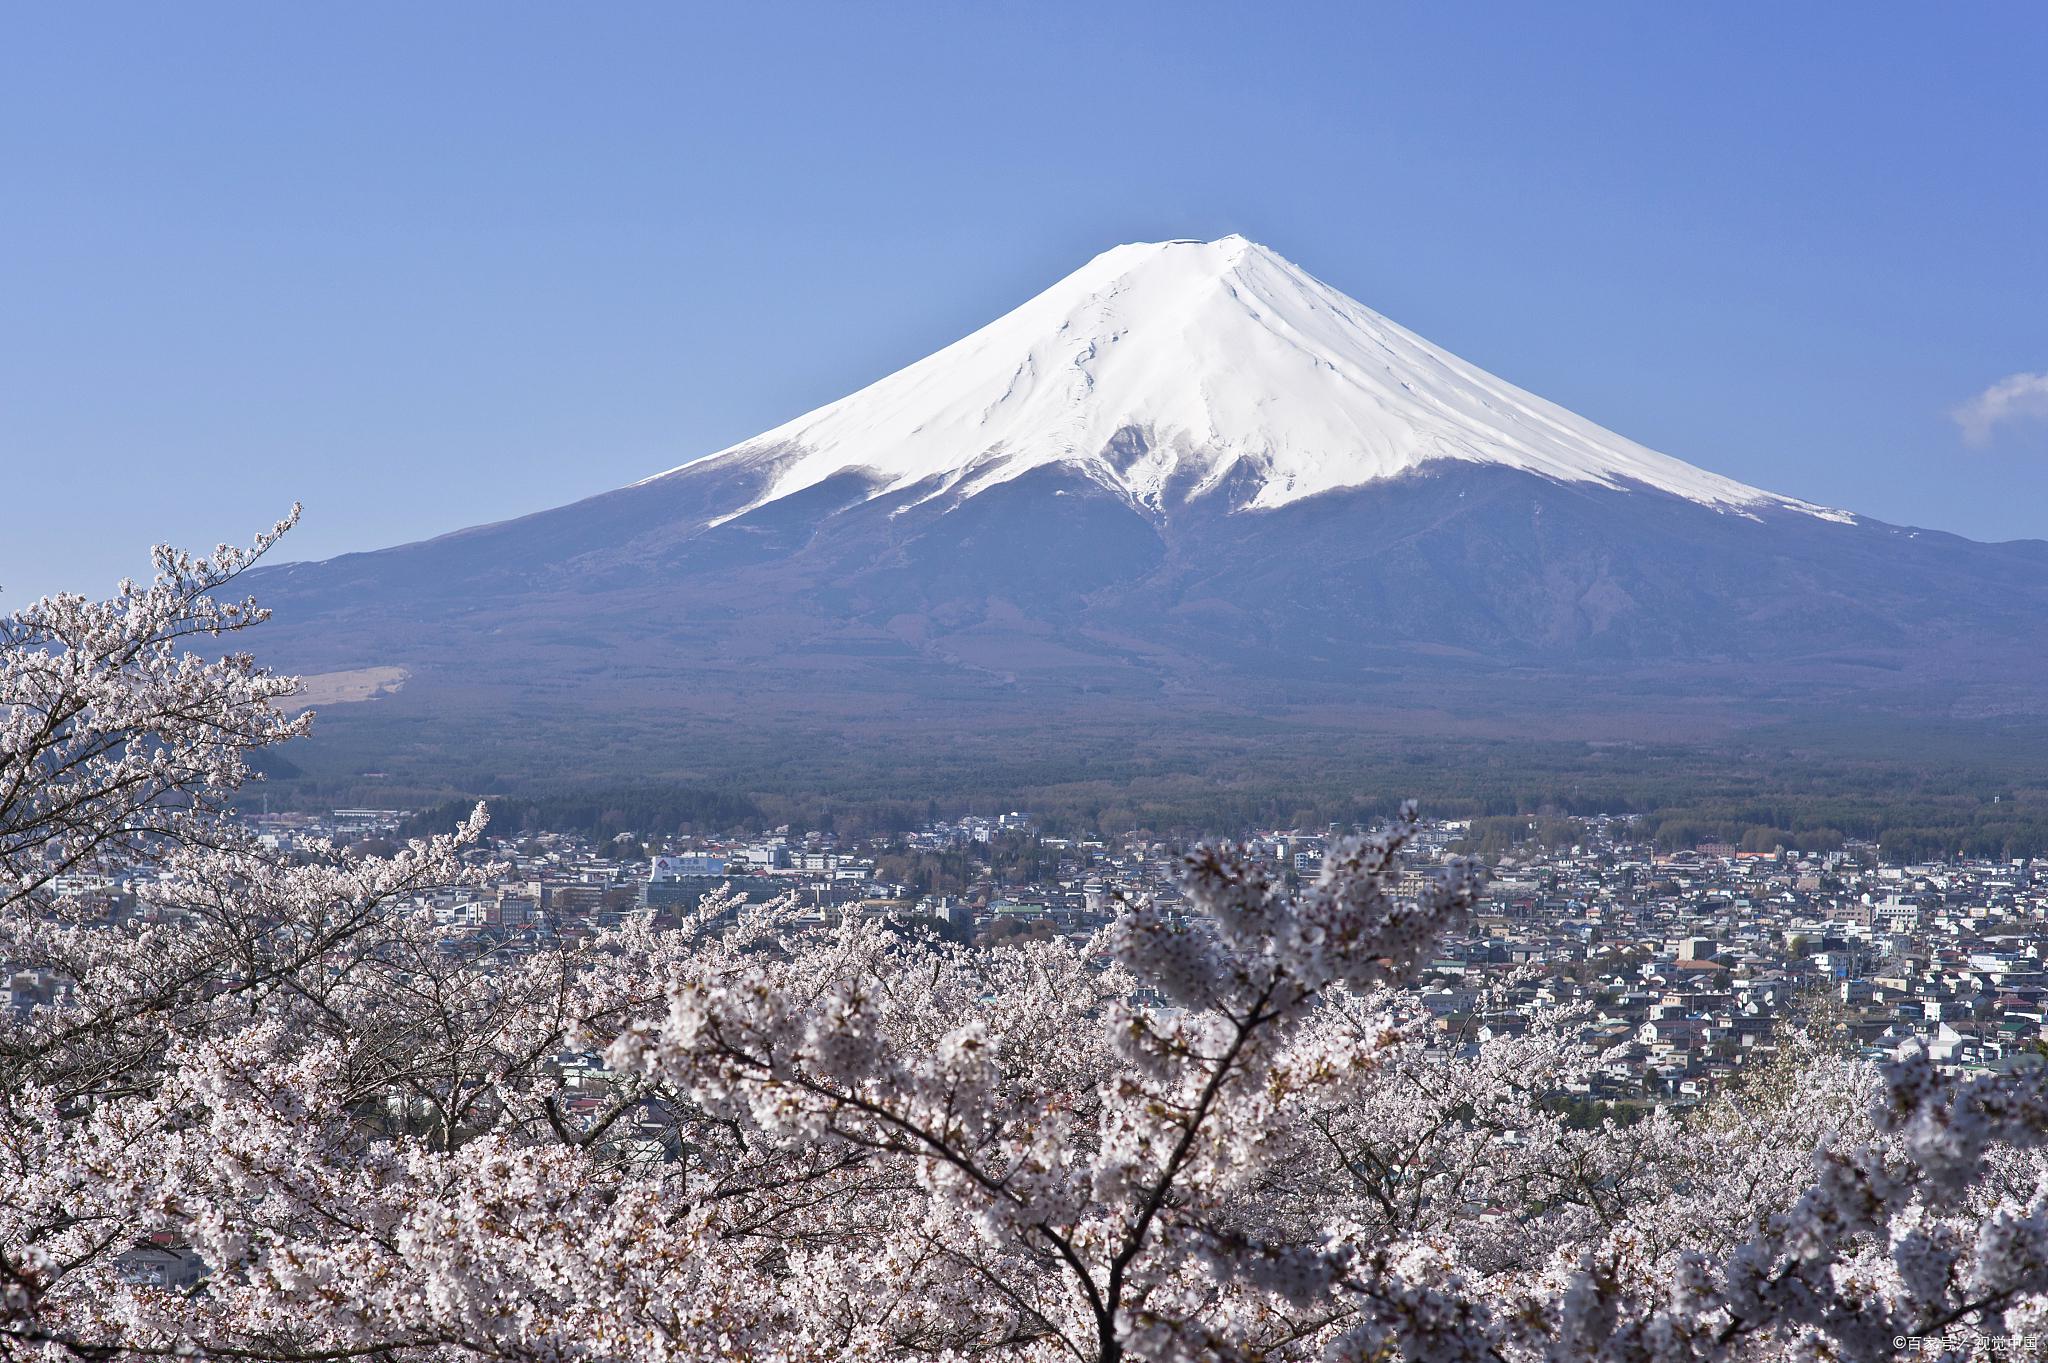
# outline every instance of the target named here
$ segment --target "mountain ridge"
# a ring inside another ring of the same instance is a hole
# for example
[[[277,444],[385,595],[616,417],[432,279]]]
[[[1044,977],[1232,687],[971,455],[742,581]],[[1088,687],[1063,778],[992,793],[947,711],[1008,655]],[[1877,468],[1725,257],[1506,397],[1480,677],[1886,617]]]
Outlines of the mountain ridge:
[[[1414,339],[1406,360],[1360,376],[1351,351],[1321,370],[1275,331],[1323,325],[1352,350],[1411,335],[1359,331],[1318,282],[1260,247],[1226,241],[1114,250],[1002,320],[857,392],[721,453],[569,505],[388,550],[258,570],[250,586],[276,610],[265,659],[307,673],[402,668],[404,688],[329,710],[322,740],[380,768],[504,750],[544,768],[569,753],[640,771],[683,749],[735,749],[797,731],[876,748],[879,763],[926,761],[1000,733],[1021,744],[1085,731],[1111,746],[1176,722],[1230,722],[1342,744],[1366,728],[1604,737],[1738,729],[1803,713],[1906,719],[2048,714],[2048,542],[1994,545],[1872,521],[1751,488],[1644,449]],[[1230,284],[1240,269],[1259,276],[1259,297],[1318,303],[1300,325]],[[1215,450],[1180,439],[1192,403],[1229,433]],[[1330,453],[1318,440],[1368,427],[1380,444]],[[1067,323],[1077,306],[1098,322],[1124,306],[1098,335]],[[1363,406],[1334,413],[1307,399],[1334,392]],[[1139,280],[1101,305],[1107,281]],[[1128,310],[1158,284],[1160,307]],[[932,436],[899,449],[896,430]]]

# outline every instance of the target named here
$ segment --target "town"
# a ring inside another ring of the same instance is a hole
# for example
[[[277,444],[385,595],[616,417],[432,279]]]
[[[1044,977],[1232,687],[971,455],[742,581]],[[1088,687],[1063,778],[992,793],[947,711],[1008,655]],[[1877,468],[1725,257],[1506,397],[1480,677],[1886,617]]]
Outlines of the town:
[[[1443,1048],[1471,1047],[1565,1006],[1604,1059],[1582,1094],[1562,1095],[1610,1112],[1702,1102],[1795,1024],[1875,1061],[1922,1049],[1946,1074],[1967,1075],[2038,1065],[2048,1053],[2040,924],[2048,915],[2048,866],[2036,860],[1884,864],[1875,845],[1851,841],[1833,852],[1744,851],[1725,843],[1662,851],[1635,839],[1635,820],[1620,816],[1553,822],[1492,858],[1482,909],[1450,937],[1414,986]],[[980,947],[1021,935],[1087,937],[1109,922],[1121,904],[1148,896],[1170,908],[1179,902],[1178,867],[1186,846],[1139,832],[1115,839],[1052,836],[1020,811],[931,823],[915,831],[856,842],[780,827],[746,836],[589,839],[552,831],[491,838],[470,857],[496,868],[485,888],[441,892],[415,905],[438,925],[494,936],[509,951],[636,921],[658,930],[722,886],[757,902],[786,896],[811,923],[860,914]],[[314,842],[388,851],[408,817],[407,810],[338,809],[326,813],[245,815],[257,841],[284,854]],[[114,915],[152,915],[147,869],[63,877],[51,888]],[[1328,841],[1345,831],[1256,830],[1244,840],[1289,883],[1314,877]],[[1466,821],[1426,822],[1404,856],[1402,890],[1410,892],[1476,841]],[[9,1004],[18,1015],[59,998],[67,982],[44,972],[8,966]]]

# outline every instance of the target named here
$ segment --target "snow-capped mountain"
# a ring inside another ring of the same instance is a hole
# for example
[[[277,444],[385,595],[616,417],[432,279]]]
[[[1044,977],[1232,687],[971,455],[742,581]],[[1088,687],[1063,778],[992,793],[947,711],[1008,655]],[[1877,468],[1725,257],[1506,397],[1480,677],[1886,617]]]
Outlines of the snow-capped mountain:
[[[2048,543],[1987,544],[1886,525],[1765,492],[1647,449],[1461,361],[1243,238],[1116,247],[993,324],[860,391],[719,453],[585,501],[395,549],[261,571],[254,587],[275,610],[266,656],[296,670],[407,679],[322,720],[383,770],[403,751],[425,766],[510,752],[505,766],[550,772],[561,761],[650,771],[681,750],[758,752],[793,733],[952,761],[950,744],[1093,733],[1111,748],[1197,713],[1332,738],[1372,728],[1633,736],[1736,727],[1793,714],[2048,715]]]
[[[1843,514],[1766,492],[1648,449],[1494,376],[1395,324],[1242,235],[1114,247],[1002,318],[868,387],[717,454],[713,459],[762,465],[771,475],[755,503],[726,513],[734,516],[849,472],[873,479],[873,496],[920,488],[926,497],[967,496],[1049,465],[1071,467],[1137,505],[1158,507],[1173,487],[1190,499],[1229,490],[1234,504],[1264,510],[1408,473],[1436,459],[1498,465],[1566,482],[1649,487],[1718,509],[1786,508],[1838,520]]]

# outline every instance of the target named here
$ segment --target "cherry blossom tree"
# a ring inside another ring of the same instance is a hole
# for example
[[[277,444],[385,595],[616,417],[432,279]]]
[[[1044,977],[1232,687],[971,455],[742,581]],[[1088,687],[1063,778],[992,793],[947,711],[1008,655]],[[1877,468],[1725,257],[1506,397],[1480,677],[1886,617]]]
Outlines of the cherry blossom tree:
[[[1567,1007],[1538,1014],[1527,1031],[1451,1046],[1407,984],[1481,891],[1477,868],[1454,862],[1414,895],[1397,892],[1415,813],[1332,848],[1314,882],[1295,889],[1242,848],[1205,846],[1185,861],[1182,900],[1129,902],[1098,936],[972,949],[857,918],[822,923],[788,899],[753,905],[719,893],[675,924],[516,944],[434,918],[430,895],[474,890],[493,875],[485,815],[383,858],[323,844],[281,852],[252,843],[228,814],[256,754],[307,729],[280,706],[297,688],[225,645],[264,613],[225,594],[291,521],[242,550],[157,554],[155,579],[101,602],[54,596],[0,622],[0,961],[45,995],[0,1019],[0,1358],[484,1361],[775,1359],[1734,1361],[1968,1356],[1979,1336],[2048,1331],[2048,1081],[2035,1074],[1945,1084],[1922,1059],[1876,1068],[1789,1034],[1775,1065],[1693,1113],[1578,1126],[1559,1102],[1601,1064],[1591,1019]],[[133,907],[78,890],[93,872],[140,873]],[[149,1250],[192,1270],[149,1281]]]

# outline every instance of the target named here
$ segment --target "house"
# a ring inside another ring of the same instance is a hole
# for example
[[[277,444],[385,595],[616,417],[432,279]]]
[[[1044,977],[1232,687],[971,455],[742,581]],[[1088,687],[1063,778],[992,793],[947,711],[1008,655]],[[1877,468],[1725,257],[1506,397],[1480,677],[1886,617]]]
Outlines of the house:
[[[126,1251],[114,1259],[116,1279],[127,1286],[160,1288],[175,1291],[189,1290],[206,1275],[205,1265],[190,1247],[171,1243],[163,1239],[153,1238]]]

